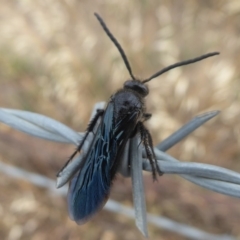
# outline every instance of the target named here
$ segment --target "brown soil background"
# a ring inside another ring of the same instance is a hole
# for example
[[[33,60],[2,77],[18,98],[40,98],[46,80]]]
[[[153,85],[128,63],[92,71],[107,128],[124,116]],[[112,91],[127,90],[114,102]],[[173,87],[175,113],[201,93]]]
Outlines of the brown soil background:
[[[240,61],[240,4],[238,0],[222,1],[177,1],[143,1],[84,1],[72,0],[46,1],[38,0],[32,1],[0,0],[0,107],[21,109],[40,113],[61,121],[78,131],[85,131],[93,104],[99,101],[107,101],[112,93],[121,87],[124,81],[129,78],[128,73],[118,52],[106,36],[93,15],[95,11],[101,15],[125,50],[135,74],[143,78],[172,63],[214,51],[220,51],[221,55],[193,65],[176,69],[148,83],[151,92],[147,98],[148,111],[154,115],[147,124],[156,144],[196,115],[209,110],[218,109],[222,111],[220,115],[199,129],[168,152],[180,160],[208,163],[228,168],[240,172],[240,123],[239,91]],[[0,178],[0,239],[23,240],[61,239],[66,240],[85,239],[113,240],[122,239],[144,239],[136,228],[133,221],[124,216],[104,211],[99,212],[93,220],[82,226],[78,226],[68,218],[65,199],[56,196],[27,182],[13,179],[1,173]],[[215,234],[230,234],[240,238],[240,213],[239,200],[203,189],[175,176],[170,175],[161,177],[157,183],[152,183],[151,174],[145,174],[147,208],[150,213],[161,215]],[[72,152],[74,147],[36,139],[0,124],[0,157],[1,161],[53,178]],[[131,187],[130,180],[117,176],[110,197],[128,206],[132,206]],[[149,225],[150,239],[186,239],[181,236]]]

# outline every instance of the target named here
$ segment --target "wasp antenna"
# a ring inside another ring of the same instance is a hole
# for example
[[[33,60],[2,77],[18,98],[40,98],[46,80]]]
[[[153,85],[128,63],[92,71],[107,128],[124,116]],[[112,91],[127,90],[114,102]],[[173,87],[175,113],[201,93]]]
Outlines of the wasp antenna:
[[[94,14],[100,23],[102,27],[108,36],[117,48],[119,51],[126,66],[132,79],[135,80],[135,78],[132,72],[131,67],[129,63],[126,55],[120,44],[119,44],[117,40],[110,31],[101,17],[96,13],[94,13]]]
[[[218,52],[212,52],[214,53],[209,53],[198,57],[193,59],[185,60],[187,61],[178,62],[169,66],[165,68],[164,68],[145,80],[142,81],[142,83],[144,83],[148,82],[153,79],[170,70],[181,66],[191,64],[202,60],[213,56],[221,54]]]

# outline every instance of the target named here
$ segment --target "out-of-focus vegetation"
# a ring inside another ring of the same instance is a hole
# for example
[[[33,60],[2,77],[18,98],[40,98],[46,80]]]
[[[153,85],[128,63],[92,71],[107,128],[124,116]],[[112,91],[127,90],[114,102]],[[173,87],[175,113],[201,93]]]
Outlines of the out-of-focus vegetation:
[[[173,148],[170,153],[181,160],[203,162],[218,165],[240,172],[240,94],[240,72],[239,68],[240,56],[240,2],[236,0],[222,1],[166,1],[93,1],[61,0],[57,1],[29,0],[0,0],[0,107],[33,111],[47,115],[65,123],[82,132],[86,127],[94,103],[98,101],[107,101],[112,93],[120,88],[129,75],[117,50],[108,39],[93,15],[94,10],[100,14],[125,50],[135,74],[143,79],[167,65],[213,51],[220,51],[221,55],[192,65],[173,70],[149,83],[150,94],[147,98],[148,111],[154,115],[147,124],[156,144],[194,116],[202,112],[214,109],[222,110],[220,115]],[[0,180],[0,239],[18,240],[61,239],[102,239],[106,240],[129,239],[143,239],[132,221],[122,216],[102,211],[91,221],[80,227],[68,219],[65,199],[54,196],[23,181],[16,181],[1,173]],[[166,216],[183,223],[192,225],[215,234],[227,233],[240,236],[239,222],[240,218],[239,200],[206,190],[173,176],[162,176],[157,183],[152,183],[151,175],[146,174],[148,212]],[[75,147],[62,145],[31,138],[0,123],[0,157],[2,161],[54,178],[56,173]],[[111,197],[127,205],[132,206],[130,180],[119,176],[113,186]],[[149,225],[151,239],[185,239],[178,235],[158,229]]]

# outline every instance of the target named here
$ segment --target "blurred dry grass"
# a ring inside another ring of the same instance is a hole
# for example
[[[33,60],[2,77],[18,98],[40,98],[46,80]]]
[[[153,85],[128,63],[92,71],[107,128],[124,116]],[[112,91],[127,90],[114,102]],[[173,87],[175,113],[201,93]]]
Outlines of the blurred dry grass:
[[[194,57],[212,51],[219,50],[221,55],[190,66],[176,69],[149,83],[150,93],[147,100],[148,110],[154,114],[148,125],[156,143],[167,136],[198,113],[213,109],[223,110],[221,115],[207,124],[171,150],[171,154],[182,160],[204,162],[226,167],[240,172],[240,125],[239,91],[240,33],[240,4],[238,0],[222,1],[156,1],[90,1],[62,0],[56,1],[0,0],[0,102],[2,107],[33,111],[47,115],[59,120],[80,131],[85,130],[93,104],[98,101],[107,101],[112,93],[122,86],[123,82],[129,77],[121,58],[112,43],[107,38],[93,15],[96,10],[104,19],[125,50],[136,75],[145,78],[159,69],[177,61]],[[6,176],[0,175],[0,239],[16,240],[21,239],[102,239],[106,240],[127,239],[143,239],[131,220],[124,217],[102,211],[90,223],[79,227],[68,219],[65,200],[54,196],[25,182],[13,180]],[[172,176],[164,176],[156,183],[152,183],[151,176],[146,176],[148,210],[153,213],[169,217],[183,223],[190,224],[213,233],[228,233],[240,237],[239,221],[240,217],[239,200],[205,190]],[[0,156],[1,160],[54,178],[57,171],[73,150],[73,146],[64,146],[31,138],[0,124]],[[130,180],[119,177],[115,182],[112,192],[113,198],[126,204],[132,205]],[[179,236],[150,226],[150,239],[185,239]]]

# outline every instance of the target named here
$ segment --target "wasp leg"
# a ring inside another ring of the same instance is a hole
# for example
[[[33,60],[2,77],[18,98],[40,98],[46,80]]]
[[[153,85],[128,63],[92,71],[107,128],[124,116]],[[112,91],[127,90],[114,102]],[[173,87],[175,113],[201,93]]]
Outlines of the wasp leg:
[[[75,156],[78,153],[76,152],[80,152],[82,147],[90,132],[93,132],[93,130],[99,118],[100,117],[104,114],[104,110],[102,109],[97,109],[97,112],[96,113],[90,122],[86,130],[86,133],[77,148],[74,152],[69,158],[68,160],[59,172],[61,172],[69,163]]]
[[[143,124],[144,123],[140,122],[138,123],[141,136],[141,141],[142,141],[146,151],[147,158],[149,159],[152,170],[153,180],[156,180],[157,178],[156,176],[158,171],[159,176],[160,175],[164,174],[163,173],[160,169],[158,165],[158,163],[154,152],[152,138],[149,132]]]
[[[151,118],[152,114],[150,113],[144,113],[142,119],[142,123],[145,121],[149,120]],[[138,130],[138,127],[136,127],[133,133],[133,137],[135,135]],[[143,142],[143,138],[141,134],[141,140],[139,144],[139,145]],[[143,128],[145,128],[144,125]]]
[[[70,156],[70,159],[74,159],[72,158],[77,154],[75,153],[80,152],[82,147],[90,132],[93,132],[95,126],[100,116],[101,117],[103,115],[104,111],[103,109],[98,109],[94,117],[93,118],[90,122],[86,130],[86,133],[83,138],[81,142],[74,153]]]
[[[152,115],[151,113],[144,113],[143,116],[143,121],[146,121],[150,119]]]

